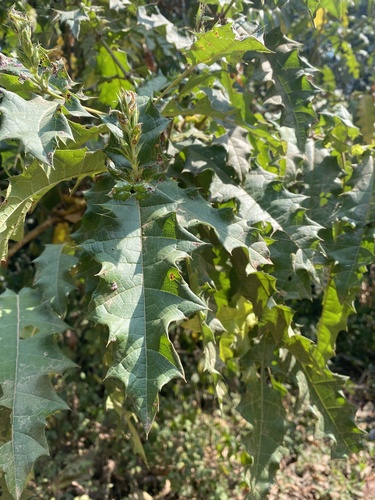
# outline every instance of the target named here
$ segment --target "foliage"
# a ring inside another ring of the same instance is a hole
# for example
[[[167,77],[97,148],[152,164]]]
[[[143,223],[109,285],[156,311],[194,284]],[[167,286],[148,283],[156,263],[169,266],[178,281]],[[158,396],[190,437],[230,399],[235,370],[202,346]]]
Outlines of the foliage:
[[[108,395],[107,406],[129,430],[135,452],[148,460],[134,420],[140,421],[152,443],[160,393],[172,379],[185,379],[186,370],[177,341],[179,330],[198,344],[219,405],[236,406],[237,418],[248,424],[248,435],[239,437],[246,449],[243,456],[250,498],[265,498],[289,442],[285,401],[288,394],[297,394],[296,413],[307,405],[315,415],[315,435],[330,440],[334,457],[344,457],[360,448],[361,432],[354,423],[355,409],[342,395],[348,379],[329,370],[339,332],[345,329],[355,295],[374,256],[374,145],[372,115],[365,109],[373,88],[368,69],[373,61],[374,36],[363,19],[355,18],[356,3],[310,1],[264,2],[191,2],[189,10],[163,14],[156,5],[135,1],[99,1],[95,3],[66,1],[62,10],[47,9],[46,2],[24,2],[16,8],[3,1],[0,13],[6,22],[1,31],[3,51],[0,55],[2,202],[0,209],[0,249],[7,289],[0,295],[1,391],[0,487],[10,499],[25,498],[36,459],[49,452],[45,435],[46,419],[66,406],[53,391],[49,377],[63,372],[89,354],[99,359],[90,369],[97,384],[104,380]],[[311,300],[318,289],[322,303],[312,339],[302,333],[293,312],[302,300]],[[362,23],[361,62],[346,39]],[[69,331],[71,351],[58,347],[55,337]],[[37,276],[31,281],[33,266],[21,256],[34,257]],[[199,434],[199,428],[185,421],[186,431]],[[348,97],[355,95],[350,115]],[[177,451],[170,462],[182,460]]]

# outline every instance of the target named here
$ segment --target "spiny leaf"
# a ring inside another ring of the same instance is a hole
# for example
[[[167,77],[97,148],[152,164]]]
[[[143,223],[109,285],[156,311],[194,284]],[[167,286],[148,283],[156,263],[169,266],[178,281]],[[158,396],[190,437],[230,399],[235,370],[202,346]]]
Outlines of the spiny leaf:
[[[226,151],[222,146],[215,144],[209,147],[197,141],[188,145],[184,150],[186,157],[186,161],[184,165],[184,171],[197,175],[207,170],[211,170],[214,174],[211,181],[210,190],[211,200],[220,203],[234,199],[239,202],[238,215],[245,220],[251,225],[255,225],[261,222],[265,224],[270,223],[274,230],[281,228],[277,221],[270,216],[259,204],[251,194],[239,183],[234,180],[226,164]],[[244,170],[241,175],[245,175]]]
[[[0,296],[0,342],[2,346],[0,350],[0,383],[3,395],[0,399],[0,406],[11,409],[11,439],[0,447],[0,469],[6,474],[5,478],[8,489],[14,499],[18,500],[21,496],[33,467],[34,462],[42,455],[49,454],[45,434],[46,417],[59,410],[66,409],[67,405],[54,393],[49,374],[58,373],[76,365],[64,356],[53,340],[54,334],[63,332],[67,327],[45,304],[41,304],[39,295],[33,290],[24,288],[18,295],[8,290]]]
[[[68,252],[68,247],[64,244],[45,245],[45,248],[41,255],[34,261],[36,265],[36,271],[35,286],[39,287],[42,291],[42,298],[50,302],[52,307],[61,317],[65,316],[67,304],[67,296],[75,287],[72,278],[68,272],[77,262],[77,258]]]
[[[54,21],[60,21],[61,24],[67,24],[73,35],[77,40],[79,37],[81,21],[89,21],[90,19],[83,7],[82,8],[70,11],[65,11],[55,10],[56,14]]]
[[[216,209],[196,192],[188,192],[178,187],[177,183],[173,182],[165,182],[158,187],[177,204],[177,217],[179,222],[183,227],[188,229],[196,226],[200,224],[207,225],[213,229],[224,248],[230,253],[236,248],[247,248],[249,255],[249,262],[253,272],[260,264],[270,264],[268,250],[264,242],[261,241],[256,234],[244,219],[235,216],[232,210],[226,208],[220,209]]]
[[[315,248],[319,240],[318,232],[322,227],[307,217],[303,204],[306,199],[305,195],[290,193],[277,177],[265,172],[261,169],[250,171],[246,179],[244,188],[269,215],[273,219],[277,222],[279,229],[272,234],[273,243],[270,247],[271,259],[274,265],[273,275],[278,279],[278,287],[281,292],[291,298],[310,298],[311,292],[310,288],[311,278],[318,280],[312,259],[315,254]]]
[[[323,306],[316,333],[317,337],[317,343],[316,358],[320,366],[325,367],[329,359],[333,357],[335,353],[335,345],[338,332],[347,330],[347,318],[354,310],[352,306],[346,300],[344,303],[340,303],[334,282],[330,281],[328,285],[325,289],[322,306]]]
[[[6,192],[5,199],[0,207],[0,259],[5,261],[7,254],[7,246],[10,239],[20,241],[23,236],[23,225],[26,214],[38,200],[58,183],[77,177],[79,179],[102,172],[106,169],[104,162],[104,155],[101,151],[91,154],[83,150],[71,150],[57,151],[54,157],[54,167],[44,166],[35,161],[22,174],[10,178],[10,183]]]
[[[360,449],[360,442],[363,435],[362,431],[356,426],[355,419],[356,407],[350,404],[343,395],[346,384],[347,378],[333,373],[327,368],[321,371],[313,368],[304,362],[300,364],[300,376],[304,376],[306,381],[302,386],[308,388],[306,393],[300,395],[309,405],[314,412],[318,419],[315,429],[316,437],[319,438],[325,437],[331,439],[334,445],[332,452],[333,458],[345,458],[356,452]]]
[[[308,198],[303,202],[303,206],[309,208],[309,217],[324,227],[329,227],[334,222],[340,203],[339,196],[342,192],[342,182],[340,178],[344,175],[339,166],[335,157],[330,155],[328,150],[316,146],[312,140],[308,140],[306,144],[305,156],[306,160],[303,166],[303,174],[306,182],[304,193]]]
[[[209,32],[202,34],[197,34],[197,39],[185,55],[188,63],[194,67],[202,63],[207,65],[211,65],[216,61],[225,57],[237,61],[242,58],[246,51],[254,51],[268,53],[271,51],[258,40],[251,36],[242,40],[234,33],[230,24],[223,26],[216,26]]]
[[[337,458],[347,457],[352,453],[358,451],[362,433],[355,424],[355,418],[356,408],[347,401],[343,395],[346,386],[347,378],[333,373],[323,364],[324,360],[331,352],[331,348],[328,344],[332,343],[328,336],[335,335],[336,331],[331,331],[327,323],[328,330],[321,332],[322,339],[318,346],[301,335],[292,335],[284,336],[284,345],[297,360],[298,378],[304,382],[298,382],[301,393],[299,397],[307,403],[317,416],[316,433],[317,438],[328,437],[334,442],[333,456]]]
[[[171,323],[182,320],[206,306],[191,291],[182,277],[178,262],[188,257],[201,243],[177,223],[174,211],[175,202],[158,187],[149,197],[139,201],[135,196],[124,200],[110,199],[105,193],[108,181],[104,179],[96,185],[89,197],[89,208],[77,237],[83,249],[101,264],[98,286],[93,293],[91,304],[91,317],[96,321],[109,326],[109,342],[114,348],[114,363],[106,376],[120,379],[125,387],[126,394],[148,433],[158,408],[158,391],[174,377],[183,377],[183,370],[178,356],[168,337],[168,328]],[[106,202],[100,204],[100,197]]]
[[[227,127],[225,134],[218,139],[218,143],[222,144],[227,151],[228,154],[227,163],[235,172],[239,180],[242,181],[249,170],[250,167],[249,162],[249,158],[251,150],[250,144],[247,138],[248,131],[242,127],[236,126],[231,128]]]
[[[261,376],[259,380],[247,384],[246,392],[237,408],[243,417],[251,424],[252,428],[245,441],[246,448],[253,457],[253,464],[249,468],[249,483],[251,490],[252,498],[261,500],[269,490],[282,458],[287,451],[283,445],[285,433],[285,422],[286,414],[280,393],[268,385],[265,375],[265,371],[272,363],[274,359],[274,343],[270,341],[269,336],[263,336],[259,343],[253,346],[244,360],[248,367],[250,362],[260,365]]]
[[[303,150],[308,132],[308,126],[316,120],[315,113],[311,105],[311,100],[319,90],[311,82],[309,77],[315,69],[302,62],[295,47],[296,43],[284,38],[279,28],[275,28],[265,36],[265,42],[275,53],[262,56],[260,61],[261,69],[258,76],[264,81],[273,83],[266,96],[265,103],[283,107],[281,120],[283,126],[294,128],[298,146]]]
[[[1,114],[0,140],[13,139],[20,140],[24,147],[26,153],[30,153],[42,162],[52,166],[52,156],[57,144],[57,136],[61,139],[73,138],[69,125],[64,115],[57,111],[63,102],[49,101],[39,96],[27,101],[13,92],[1,89],[0,96],[2,99],[0,109]]]
[[[334,272],[334,277],[340,300],[344,300],[348,292],[352,287],[359,286],[364,266],[373,262],[375,250],[374,240],[375,206],[375,175],[373,159],[368,153],[363,159],[362,163],[354,167],[352,176],[347,185],[352,188],[341,195],[342,203],[337,215],[341,232],[336,237],[326,238],[323,246],[329,257],[335,263]]]

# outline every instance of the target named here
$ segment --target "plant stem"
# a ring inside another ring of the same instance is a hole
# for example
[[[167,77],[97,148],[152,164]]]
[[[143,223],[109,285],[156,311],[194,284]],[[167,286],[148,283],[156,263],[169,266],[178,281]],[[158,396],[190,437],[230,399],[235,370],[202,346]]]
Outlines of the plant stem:
[[[59,220],[61,220],[57,217],[50,217],[42,223],[27,233],[21,241],[14,244],[10,247],[8,254],[7,263],[10,258],[14,256],[16,252],[28,243],[35,239],[45,231],[49,227]]]
[[[118,59],[111,48],[104,39],[101,34],[98,33],[98,37],[100,40],[102,44],[107,51],[110,56],[115,64],[122,72],[125,77],[125,78],[129,79],[130,77],[130,73],[126,71],[124,67],[120,61]]]
[[[223,13],[221,17],[223,19],[225,19],[230,9],[233,5],[235,2],[235,0],[232,0],[228,5]]]
[[[156,103],[160,101],[170,90],[176,86],[194,70],[195,66],[191,66],[187,68],[186,68],[184,72],[171,83],[155,100]]]

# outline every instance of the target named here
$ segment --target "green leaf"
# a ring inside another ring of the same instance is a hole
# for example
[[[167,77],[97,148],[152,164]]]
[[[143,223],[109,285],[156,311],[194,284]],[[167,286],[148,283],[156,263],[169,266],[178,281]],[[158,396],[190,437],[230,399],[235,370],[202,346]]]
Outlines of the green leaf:
[[[198,192],[187,191],[178,187],[177,183],[171,182],[165,182],[158,187],[177,204],[177,217],[178,221],[184,228],[189,229],[202,224],[212,228],[223,247],[230,253],[236,248],[247,248],[250,265],[254,271],[260,264],[270,264],[268,250],[264,242],[258,239],[257,232],[252,230],[247,221],[234,215],[232,209],[225,208],[219,209],[215,209],[212,205],[202,198]]]
[[[320,371],[305,362],[299,364],[300,370],[299,376],[305,377],[305,381],[301,386],[307,388],[305,393],[300,395],[314,412],[317,417],[317,423],[315,429],[315,434],[317,438],[329,438],[334,445],[332,452],[333,458],[346,458],[360,449],[363,432],[355,425],[355,416],[357,408],[348,402],[342,394],[346,387],[347,378],[333,373],[327,368]]]
[[[13,139],[20,140],[24,147],[25,152],[31,154],[42,162],[52,166],[52,157],[57,144],[57,136],[61,139],[72,138],[72,134],[66,118],[59,110],[62,102],[48,101],[39,96],[27,101],[16,94],[7,90],[1,89],[0,96],[2,99],[0,109],[1,115],[0,140]]]
[[[270,341],[269,336],[264,336],[249,352],[244,361],[248,367],[250,362],[260,364],[260,379],[247,384],[246,392],[237,408],[240,413],[251,425],[251,431],[245,439],[245,446],[253,458],[253,463],[249,468],[250,477],[248,481],[251,489],[252,498],[257,499],[265,498],[265,494],[269,491],[274,476],[279,468],[280,462],[287,451],[283,445],[285,433],[285,426],[286,414],[280,392],[269,386],[266,379],[265,372],[274,360],[274,343]]]
[[[41,304],[39,295],[32,289],[23,289],[18,295],[8,290],[0,296],[0,342],[2,346],[0,353],[0,383],[2,390],[0,406],[11,409],[11,438],[0,447],[0,469],[6,474],[5,478],[8,489],[14,499],[19,500],[34,466],[34,462],[42,455],[48,454],[48,448],[45,436],[46,417],[60,410],[67,409],[67,405],[56,395],[51,385],[50,374],[59,373],[76,365],[64,356],[54,341],[54,334],[63,332],[67,327],[48,307],[45,303]]]
[[[10,178],[10,183],[3,202],[0,208],[0,258],[5,261],[7,254],[7,246],[10,239],[20,241],[23,236],[23,224],[27,213],[34,205],[38,201],[51,189],[60,182],[69,180],[76,177],[80,180],[87,176],[95,175],[106,170],[104,154],[100,151],[90,154],[82,150],[67,150],[57,151],[54,157],[54,167],[42,166],[36,160],[22,174]]]
[[[335,444],[332,453],[334,458],[348,457],[350,454],[359,450],[362,432],[355,424],[356,408],[346,400],[343,394],[348,378],[333,373],[323,364],[326,358],[331,355],[333,342],[336,334],[336,326],[332,323],[334,312],[328,311],[323,313],[319,334],[321,338],[317,346],[301,335],[284,335],[285,346],[297,360],[296,368],[298,373],[300,397],[314,412],[317,417],[316,430],[316,438],[327,437]],[[335,317],[341,322],[340,312]],[[329,293],[332,297],[332,289]]]
[[[197,39],[185,54],[188,63],[194,67],[200,64],[212,65],[216,61],[225,57],[229,60],[238,62],[247,51],[253,51],[267,53],[272,52],[254,37],[250,36],[242,41],[233,31],[230,23],[223,26],[216,26],[208,32],[203,34],[197,34]]]
[[[122,70],[104,47],[100,47],[100,48],[96,55],[96,69],[101,78],[98,87],[100,92],[98,99],[104,104],[114,107],[117,105],[119,92],[121,89],[132,90],[133,86],[130,82],[125,79],[124,71],[129,73],[131,69],[129,65],[126,52],[119,50],[115,47],[111,48],[116,59],[121,66]]]
[[[274,106],[282,106],[281,124],[294,129],[298,145],[302,151],[308,135],[309,125],[316,121],[316,116],[311,104],[312,99],[320,90],[310,82],[312,72],[317,71],[306,62],[302,62],[295,47],[297,44],[285,38],[282,34],[280,28],[275,28],[266,35],[265,40],[266,45],[272,49],[275,53],[262,56],[259,63],[260,67],[258,77],[263,81],[272,83],[265,100],[264,104],[270,104]]]
[[[155,146],[159,143],[161,134],[165,129],[169,123],[168,119],[161,115],[153,103],[151,99],[146,96],[139,96],[137,99],[137,104],[139,112],[139,121],[142,125],[142,131],[139,143],[141,145],[141,149],[138,158],[141,164],[146,164],[150,162],[150,159],[155,157],[155,150],[159,149]]]
[[[203,115],[209,117],[214,120],[221,120],[230,123],[228,123],[230,127],[234,127],[236,118],[239,113],[239,110],[229,104],[222,92],[220,90],[205,88],[201,90],[207,95],[198,99],[194,105],[193,99],[190,100],[188,107],[181,107],[175,99],[170,100],[167,105],[163,110],[163,115],[171,117],[176,116],[186,116]]]
[[[361,164],[353,167],[353,171],[350,181],[347,182],[347,186],[352,188],[341,195],[342,204],[337,214],[339,229],[339,234],[332,239],[326,238],[323,245],[329,257],[334,263],[334,277],[340,300],[344,300],[351,288],[359,286],[365,266],[373,262],[375,253],[374,234],[375,210],[375,175],[373,157],[366,153]]]
[[[272,243],[270,247],[270,256],[274,266],[272,274],[277,278],[277,285],[280,292],[289,298],[311,298],[311,279],[318,280],[313,260],[319,239],[318,232],[322,227],[307,216],[303,205],[306,199],[305,195],[289,192],[278,178],[260,169],[249,172],[245,181],[245,189],[263,209],[268,215],[266,220],[275,220],[278,226],[277,230],[272,233]]]
[[[340,0],[305,0],[309,9],[314,13],[317,9],[322,8],[327,9],[329,13],[338,18],[343,18],[346,12],[346,7],[347,3]]]
[[[228,155],[227,160],[227,164],[232,167],[238,177],[239,181],[243,181],[245,176],[249,170],[250,166],[249,159],[251,151],[251,147],[247,138],[248,132],[247,130],[238,126],[233,127],[226,127],[226,133],[221,136],[220,137],[217,142],[223,145],[226,150]]]
[[[65,11],[55,10],[56,14],[54,21],[58,21],[62,24],[66,24],[72,32],[73,36],[77,39],[79,38],[81,22],[84,21],[89,21],[90,19],[85,10],[83,6],[82,8],[71,11]]]
[[[358,100],[356,112],[357,124],[359,127],[364,140],[368,144],[372,144],[375,140],[375,108],[372,94],[367,95],[362,95]]]
[[[125,200],[111,199],[107,196],[111,183],[105,179],[97,184],[88,197],[89,206],[80,231],[77,235],[81,248],[101,265],[98,285],[92,296],[91,307],[91,318],[97,322],[108,325],[109,331],[109,344],[114,349],[114,362],[106,377],[116,377],[124,383],[126,394],[148,433],[158,408],[158,391],[173,378],[184,376],[179,358],[168,336],[168,328],[171,323],[184,319],[205,306],[191,291],[181,276],[178,262],[188,257],[201,243],[178,224],[174,210],[176,202],[158,187],[150,196],[140,200],[135,195]]]
[[[77,258],[69,252],[69,250],[65,244],[48,244],[45,248],[41,255],[34,261],[36,268],[35,286],[39,287],[42,291],[41,295],[43,300],[48,301],[60,317],[64,317],[66,313],[67,301],[68,294],[75,288],[74,283],[69,271],[77,262]]]
[[[9,91],[18,93],[19,94],[25,94],[25,97],[29,95],[30,92],[34,92],[38,91],[38,86],[31,81],[31,74],[26,73],[26,67],[25,70],[25,74],[21,73],[21,76],[11,75],[13,74],[7,74],[0,72],[0,87],[2,87]]]
[[[354,310],[352,306],[346,302],[341,303],[338,297],[334,282],[330,281],[329,285],[325,288],[322,306],[322,311],[317,328],[316,334],[317,336],[317,348],[315,357],[318,363],[321,367],[325,367],[329,359],[335,355],[335,345],[337,336],[340,331],[346,331],[347,327],[347,318]]]
[[[69,113],[71,115],[77,117],[84,117],[89,118],[94,116],[88,112],[82,105],[80,101],[76,96],[72,94],[68,94],[65,98],[64,106]]]
[[[323,227],[329,227],[335,220],[340,202],[339,197],[342,192],[342,179],[343,173],[338,164],[336,157],[330,155],[328,150],[320,147],[316,146],[312,140],[308,140],[306,144],[305,155],[305,161],[303,167],[303,175],[306,183],[304,193],[308,197],[302,204],[309,209],[309,217],[319,224]]]
[[[238,215],[245,220],[251,225],[255,225],[261,221],[265,223],[270,222],[274,229],[280,228],[279,224],[264,210],[250,193],[246,190],[244,186],[234,180],[226,164],[226,152],[224,148],[216,144],[209,147],[198,142],[195,142],[187,147],[184,151],[186,158],[186,162],[184,165],[184,171],[197,175],[207,170],[211,170],[214,174],[210,187],[211,200],[220,203],[235,199],[239,202]],[[241,173],[244,175],[244,168]]]

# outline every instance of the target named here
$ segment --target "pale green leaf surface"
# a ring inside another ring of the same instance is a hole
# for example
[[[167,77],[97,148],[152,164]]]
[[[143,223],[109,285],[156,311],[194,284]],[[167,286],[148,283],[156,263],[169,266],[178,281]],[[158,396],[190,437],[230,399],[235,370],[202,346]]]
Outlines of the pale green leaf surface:
[[[220,137],[217,142],[222,145],[226,149],[228,157],[227,158],[227,164],[232,167],[241,183],[250,168],[249,158],[251,151],[251,147],[247,137],[248,131],[242,127],[236,126],[231,128],[229,127],[226,128],[226,133],[221,136]]]
[[[63,102],[49,101],[39,96],[27,101],[13,92],[1,89],[0,96],[2,98],[0,108],[1,115],[0,140],[13,139],[20,140],[26,153],[30,153],[37,159],[51,166],[53,153],[57,144],[57,136],[61,139],[73,138],[69,125],[64,115],[57,111]]]
[[[88,112],[81,103],[79,99],[75,95],[71,94],[65,97],[65,99],[64,106],[71,116],[80,117],[92,118],[94,116]]]
[[[69,271],[77,262],[77,258],[73,255],[68,253],[68,250],[65,244],[48,244],[40,256],[34,260],[36,267],[35,285],[42,291],[42,298],[50,303],[52,307],[61,317],[65,316],[67,305],[67,299],[68,295],[75,287]]]
[[[21,240],[23,236],[23,225],[26,214],[32,207],[45,194],[57,184],[77,177],[79,179],[97,174],[106,170],[104,159],[104,155],[101,151],[91,154],[82,149],[80,150],[71,150],[57,151],[54,157],[54,167],[40,165],[36,160],[20,175],[10,178],[10,183],[6,192],[5,199],[0,207],[0,259],[6,259],[8,242],[10,239]]]
[[[27,77],[23,80],[18,76],[6,74],[0,72],[0,86],[11,92],[15,92],[21,95],[25,94],[25,97],[29,95],[30,92],[34,92],[38,90],[38,86],[30,80],[31,76]]]
[[[81,229],[77,236],[83,250],[101,264],[98,286],[93,293],[91,304],[91,318],[98,322],[109,326],[109,342],[114,348],[114,362],[106,376],[120,379],[125,387],[125,392],[148,433],[158,408],[158,391],[173,378],[184,376],[179,358],[168,336],[168,328],[171,323],[182,320],[206,306],[190,290],[181,275],[177,262],[186,259],[201,243],[196,238],[178,225],[174,212],[175,203],[158,186],[148,198],[141,200],[131,197],[126,200],[109,199],[105,194],[107,180],[102,180],[103,184],[98,183],[89,196],[89,208]],[[105,202],[99,205],[101,199]]]
[[[0,383],[2,391],[0,406],[11,409],[11,439],[0,447],[0,468],[5,474],[7,488],[15,500],[20,498],[36,460],[43,455],[48,454],[48,448],[45,436],[46,417],[59,410],[66,409],[67,405],[54,393],[50,379],[50,374],[61,372],[76,365],[64,356],[54,341],[54,334],[63,332],[67,327],[46,305],[41,303],[39,295],[33,290],[24,288],[19,295],[7,290],[0,297],[0,342],[2,347],[0,351]]]
[[[121,89],[132,90],[133,86],[130,82],[124,79],[124,74],[112,58],[106,49],[102,46],[97,53],[96,58],[96,69],[98,74],[102,77],[99,81],[98,87],[100,92],[98,98],[101,103],[114,107],[117,105],[119,92]],[[112,49],[117,60],[125,72],[130,72],[131,69],[129,65],[126,52],[125,52],[114,47]]]
[[[79,38],[80,28],[81,22],[85,21],[89,21],[90,19],[83,7],[79,9],[69,11],[65,11],[55,10],[56,14],[54,21],[58,20],[62,24],[66,24],[72,32],[73,36],[77,39]]]
[[[369,155],[365,155],[361,164],[354,167],[351,179],[348,184],[352,189],[341,194],[341,207],[337,214],[337,218],[343,227],[341,232],[335,240],[324,239],[324,248],[328,255],[335,262],[334,277],[340,300],[344,299],[350,289],[355,286],[359,286],[362,274],[363,267],[374,261],[375,248],[374,243],[375,233],[374,229],[375,217],[375,175],[373,158]]]
[[[329,359],[335,355],[335,345],[337,336],[340,331],[346,331],[347,327],[347,318],[354,310],[352,306],[346,302],[340,303],[334,282],[332,280],[325,289],[322,306],[323,306],[316,333],[317,337],[317,348],[315,356],[320,366],[324,368],[326,365]]]
[[[229,23],[224,26],[216,26],[208,32],[203,34],[197,34],[197,39],[185,54],[187,61],[190,65],[195,66],[202,63],[207,65],[211,65],[218,60],[225,57],[236,61],[240,60],[247,51],[254,51],[267,53],[270,52],[259,40],[251,36],[241,41],[234,33]]]
[[[362,95],[359,99],[357,106],[356,113],[357,123],[361,131],[364,140],[367,144],[371,144],[375,142],[375,109],[373,96],[369,94],[367,95]]]

